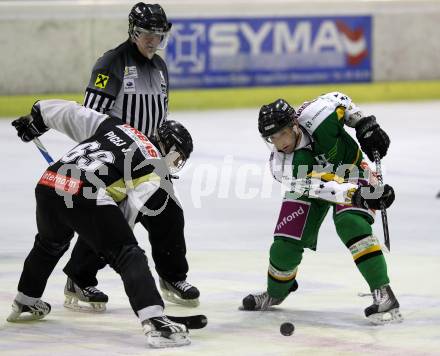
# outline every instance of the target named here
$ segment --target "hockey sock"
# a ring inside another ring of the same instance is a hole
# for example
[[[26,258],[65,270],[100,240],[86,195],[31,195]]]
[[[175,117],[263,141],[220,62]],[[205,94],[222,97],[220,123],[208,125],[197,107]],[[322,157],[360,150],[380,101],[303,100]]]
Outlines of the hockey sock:
[[[372,235],[372,230],[370,225],[364,216],[347,212],[335,218],[336,229],[341,239],[350,251],[357,267],[368,284],[371,291],[389,283],[386,262],[381,249],[379,242],[376,237]]]
[[[270,251],[270,262],[268,270],[268,284],[267,291],[270,296],[276,298],[285,298],[289,293],[289,289],[292,285],[296,277],[297,269],[302,259],[303,247],[282,238],[276,238],[272,244]]]

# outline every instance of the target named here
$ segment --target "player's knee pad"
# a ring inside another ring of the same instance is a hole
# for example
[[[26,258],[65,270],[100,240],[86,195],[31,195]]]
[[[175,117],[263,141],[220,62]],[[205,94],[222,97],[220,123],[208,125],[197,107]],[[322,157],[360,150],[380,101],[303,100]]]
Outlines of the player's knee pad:
[[[289,282],[295,279],[298,267],[301,261],[303,252],[303,248],[297,244],[283,239],[276,239],[272,244],[270,251],[270,262],[268,272],[269,277],[279,282]]]
[[[353,238],[359,236],[366,236],[372,234],[372,229],[367,217],[360,214],[350,212],[346,212],[341,214],[335,218],[335,226],[338,234],[342,241],[346,243]]]
[[[42,237],[38,234],[37,234],[35,238],[34,247],[35,248],[53,257],[60,257],[68,250],[70,243],[70,241],[66,243],[61,243],[50,241],[49,240]],[[73,233],[71,237],[72,239],[73,235]]]
[[[138,261],[141,259],[146,261],[146,257],[144,251],[137,245],[132,244],[130,245],[126,245],[122,246],[120,250],[116,253],[109,253],[107,258],[111,267],[118,273],[124,270],[126,266],[133,262]]]

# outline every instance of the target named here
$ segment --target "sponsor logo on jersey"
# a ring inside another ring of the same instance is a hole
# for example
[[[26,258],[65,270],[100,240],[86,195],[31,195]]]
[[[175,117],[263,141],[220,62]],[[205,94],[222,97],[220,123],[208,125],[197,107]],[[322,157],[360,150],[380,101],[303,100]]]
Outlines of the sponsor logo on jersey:
[[[301,215],[305,214],[304,213],[304,210],[302,206],[300,206],[298,210],[294,211],[288,215],[284,217],[283,218],[278,224],[277,226],[277,230],[281,230],[282,227],[293,220],[294,220]]]
[[[140,149],[143,155],[147,158],[158,158],[159,154],[154,146],[143,133],[127,124],[116,126],[123,131],[126,135],[133,139]]]
[[[124,78],[138,78],[138,75],[136,66],[126,66],[124,70]]]
[[[298,109],[295,114],[295,118],[298,119],[301,115],[304,110],[313,102],[316,100],[316,99],[312,101],[307,101],[302,104]]]
[[[160,69],[159,71],[160,79],[161,90],[164,95],[167,95],[167,85],[164,74],[163,73]]]
[[[302,238],[303,231],[306,224],[308,213],[310,209],[310,203],[297,200],[284,200],[281,209],[278,221],[275,230],[273,234],[293,238],[299,240]]]
[[[104,89],[106,86],[108,82],[109,78],[109,76],[99,73],[95,81],[95,86],[99,88]]]
[[[57,190],[61,190],[68,193],[73,195],[77,195],[83,184],[84,183],[80,180],[72,177],[68,177],[51,171],[45,171],[38,183],[39,184],[47,186],[51,188],[55,188]]]
[[[135,93],[136,91],[135,83],[134,79],[130,78],[124,78],[124,92],[127,93]]]

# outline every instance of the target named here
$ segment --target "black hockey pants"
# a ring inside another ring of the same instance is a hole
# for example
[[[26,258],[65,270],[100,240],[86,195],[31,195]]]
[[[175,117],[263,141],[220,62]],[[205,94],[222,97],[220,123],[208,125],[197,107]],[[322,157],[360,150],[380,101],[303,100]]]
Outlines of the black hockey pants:
[[[168,281],[178,281],[187,279],[188,265],[186,258],[186,247],[184,233],[184,216],[181,208],[173,199],[169,199],[163,211],[159,214],[155,216],[150,216],[139,214],[136,221],[141,223],[148,232],[152,255],[158,275],[162,278]],[[103,268],[106,264],[105,258],[99,258],[83,239],[79,238],[76,243],[72,251],[71,257],[63,271],[80,287],[95,286],[98,284],[96,277],[98,270]],[[146,208],[156,210],[162,207],[167,198],[167,194],[164,190],[160,189],[145,204]]]
[[[36,194],[37,206],[36,213],[38,233],[33,247],[26,259],[17,290],[28,296],[41,298],[48,279],[59,260],[67,249],[74,233],[80,234],[82,242],[97,255],[103,256],[113,269],[121,276],[127,296],[134,311],[153,305],[164,305],[148,266],[147,259],[142,249],[140,249],[133,233],[119,208],[113,205],[95,206],[82,206],[74,204],[73,208],[67,208],[62,197],[55,195],[40,192],[37,187]]]

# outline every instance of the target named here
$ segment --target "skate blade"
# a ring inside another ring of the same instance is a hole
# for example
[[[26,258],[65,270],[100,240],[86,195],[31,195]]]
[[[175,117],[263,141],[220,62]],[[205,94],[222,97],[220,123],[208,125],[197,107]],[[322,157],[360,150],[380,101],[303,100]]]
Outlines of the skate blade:
[[[395,308],[387,312],[374,314],[367,317],[369,321],[375,325],[384,325],[389,324],[400,323],[403,321],[403,317],[399,310],[399,308]]]
[[[271,306],[264,309],[245,309],[244,306],[239,306],[238,309],[239,311],[254,312],[262,312],[273,311],[277,308],[274,308]]]
[[[26,322],[40,320],[44,318],[47,314],[38,313],[31,313],[27,312],[23,313],[14,311],[12,311],[6,320],[9,322]]]
[[[191,307],[193,308],[198,307],[200,303],[198,298],[194,299],[183,299],[178,296],[174,293],[170,291],[162,289],[161,288],[163,298],[169,302],[187,307]]]
[[[106,311],[106,303],[96,302],[85,302],[81,301],[76,297],[71,296],[69,295],[65,295],[64,307],[71,310],[76,312],[93,313],[102,313]]]
[[[189,345],[191,342],[188,333],[184,332],[180,333],[174,333],[167,337],[162,336],[159,331],[151,331],[146,334],[147,338],[147,342],[150,347],[155,348],[162,348],[179,347]]]

